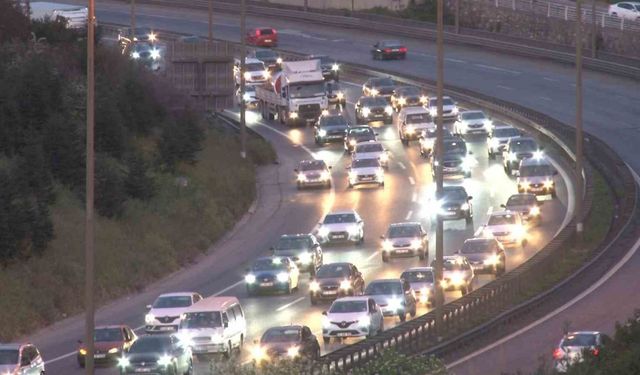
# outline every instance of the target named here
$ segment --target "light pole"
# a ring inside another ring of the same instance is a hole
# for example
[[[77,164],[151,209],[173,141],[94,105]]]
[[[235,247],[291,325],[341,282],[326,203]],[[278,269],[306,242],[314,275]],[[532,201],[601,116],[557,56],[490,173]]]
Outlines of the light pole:
[[[211,44],[213,37],[213,0],[209,0],[208,3],[208,39]]]
[[[443,140],[443,91],[444,69],[443,34],[444,33],[443,18],[443,0],[438,0],[437,3],[437,105],[437,127],[436,134],[435,155],[436,197],[436,201],[440,200],[442,196],[443,184],[442,172]],[[435,257],[436,305],[436,330],[439,336],[442,335],[443,319],[442,315],[444,300],[444,292],[442,288],[443,272],[443,223],[442,216],[436,211],[436,242]]]
[[[591,41],[592,47],[591,45],[592,50],[591,57],[596,59],[597,55],[597,27],[596,6],[596,0],[592,0],[591,4],[592,16],[592,22]]]
[[[242,0],[241,3],[240,32],[241,43],[240,56],[240,99],[240,135],[241,149],[240,153],[242,158],[246,158],[246,105],[244,97],[245,91],[245,71],[246,49],[246,0]]]
[[[135,38],[136,18],[136,5],[135,0],[131,0],[130,15],[130,25],[131,31],[130,29],[131,39],[131,43],[135,42]]]
[[[85,338],[86,345],[85,366],[87,375],[93,375],[94,371],[94,258],[94,179],[95,167],[94,146],[95,102],[95,62],[94,58],[95,36],[95,5],[94,0],[89,0],[88,9],[87,32],[87,68],[86,123],[86,175],[85,180],[86,191],[85,224]]]
[[[576,239],[579,245],[583,237],[582,208],[583,186],[582,172],[583,156],[583,104],[582,81],[582,12],[581,10],[582,0],[576,0],[576,28],[575,32],[576,46],[576,165],[575,165],[577,177],[576,186],[576,193],[577,197],[575,210],[576,224]]]

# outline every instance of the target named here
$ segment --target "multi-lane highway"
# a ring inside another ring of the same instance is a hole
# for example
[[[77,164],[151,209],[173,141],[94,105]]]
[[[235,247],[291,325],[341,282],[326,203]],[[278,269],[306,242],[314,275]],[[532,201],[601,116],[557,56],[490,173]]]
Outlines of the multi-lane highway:
[[[247,299],[241,280],[245,261],[265,252],[280,234],[310,231],[327,210],[333,208],[355,208],[365,220],[368,236],[364,247],[325,248],[325,262],[350,259],[364,271],[365,280],[398,275],[407,266],[419,264],[416,259],[396,260],[383,267],[377,249],[377,235],[383,233],[389,223],[408,219],[420,220],[421,202],[431,185],[429,167],[419,156],[415,147],[404,149],[391,131],[380,129],[380,137],[393,154],[385,189],[346,189],[345,158],[339,147],[329,146],[319,149],[313,143],[308,129],[288,130],[275,125],[258,123],[253,126],[276,146],[282,163],[261,174],[261,195],[256,213],[225,242],[216,248],[216,256],[205,259],[188,272],[182,272],[160,283],[144,294],[115,302],[98,313],[98,323],[124,322],[136,327],[143,324],[144,306],[161,292],[184,289],[195,290],[207,295],[218,293],[239,296],[250,318],[250,337],[261,334],[268,326],[296,321],[310,325],[317,332],[323,307],[311,307],[305,293],[309,284],[305,279],[299,292],[291,296],[257,297]],[[483,51],[458,47],[447,48],[446,68],[447,82],[520,103],[570,122],[573,116],[571,74],[570,68],[513,57],[504,57]],[[591,73],[586,81],[585,124],[588,129],[619,146],[619,152],[633,165],[639,162],[632,159],[636,136],[636,120],[640,114],[640,94],[636,83]],[[369,45],[384,34],[355,33],[280,20],[268,20],[269,24],[280,29],[280,47],[292,51],[329,54],[343,61],[363,62],[369,59]],[[475,227],[482,223],[490,207],[497,208],[515,189],[512,182],[493,164],[489,164],[481,142],[470,144],[479,162],[466,186],[474,198],[476,212]],[[81,321],[72,319],[46,329],[32,337],[49,361],[48,372],[54,374],[71,374],[75,371],[73,348],[82,331]],[[206,16],[192,11],[140,6],[137,24],[196,34],[206,34]],[[334,191],[295,191],[292,171],[297,160],[310,157],[309,152],[333,165]],[[376,62],[371,65],[433,78],[435,70],[435,53],[430,43],[407,40],[410,51],[407,61]],[[566,202],[566,193],[562,192],[558,201],[543,205],[543,214],[553,220],[543,225],[525,250],[511,254],[509,262],[521,262],[554,233],[564,216],[562,202]],[[452,253],[474,231],[461,222],[446,224],[445,250]],[[116,2],[98,5],[98,19],[103,22],[128,22],[128,8]],[[236,17],[217,15],[215,33],[218,37],[237,41],[238,30]],[[350,77],[353,85],[346,85],[350,103],[356,99],[360,84],[356,77]],[[249,19],[249,25],[264,25],[266,20]],[[268,313],[270,320],[260,319]],[[455,298],[456,294],[449,293],[448,298]]]

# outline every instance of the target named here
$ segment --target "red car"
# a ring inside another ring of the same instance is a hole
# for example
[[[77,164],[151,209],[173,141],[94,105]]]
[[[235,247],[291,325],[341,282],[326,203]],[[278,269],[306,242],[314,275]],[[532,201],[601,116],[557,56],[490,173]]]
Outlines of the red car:
[[[112,365],[116,364],[118,359],[122,356],[122,353],[132,345],[138,338],[131,328],[125,325],[110,325],[108,326],[99,326],[95,328],[94,335],[94,363],[99,364]],[[87,351],[86,347],[80,340],[77,355],[77,359],[79,366],[84,368]]]
[[[255,28],[247,33],[246,42],[251,45],[262,47],[277,47],[278,38],[276,30],[272,28]]]

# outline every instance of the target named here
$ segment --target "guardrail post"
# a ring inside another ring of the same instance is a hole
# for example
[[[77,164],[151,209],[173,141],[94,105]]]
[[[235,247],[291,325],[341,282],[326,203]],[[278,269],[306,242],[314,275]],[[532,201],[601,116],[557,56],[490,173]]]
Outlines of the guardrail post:
[[[495,4],[496,8],[499,7],[499,0],[495,0]]]
[[[568,20],[568,6],[565,5],[564,19],[567,20]]]
[[[551,4],[549,1],[547,4],[547,17],[550,17],[551,15]]]
[[[512,8],[515,12],[516,8],[516,0],[512,0]]]
[[[621,20],[620,27],[621,31],[624,31],[624,21],[625,19],[621,17],[620,20]]]

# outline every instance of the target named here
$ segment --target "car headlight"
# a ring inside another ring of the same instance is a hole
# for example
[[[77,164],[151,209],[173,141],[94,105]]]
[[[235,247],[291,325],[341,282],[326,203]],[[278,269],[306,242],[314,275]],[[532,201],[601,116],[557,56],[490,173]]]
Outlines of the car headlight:
[[[422,303],[428,303],[430,295],[430,289],[426,287],[424,287],[420,289],[419,300]]]
[[[405,105],[406,103],[406,99],[404,97],[400,97],[399,99],[398,97],[398,104],[401,105]]]
[[[331,68],[334,72],[339,70],[339,64],[335,63],[334,63]]]
[[[357,180],[357,176],[358,176],[356,172],[354,171],[350,171],[348,174],[349,178],[351,181],[355,181]]]
[[[453,115],[454,114],[458,114],[459,110],[457,106],[454,106],[452,110]]]
[[[79,354],[82,356],[86,356],[87,352],[88,351],[84,348],[80,348],[82,349],[79,349]]]
[[[251,355],[253,359],[254,360],[258,362],[269,359],[268,358],[265,349],[259,346],[254,346],[251,350]]]
[[[382,242],[382,249],[385,251],[390,251],[393,247],[393,245],[391,241],[387,239]]]
[[[355,139],[350,139],[349,141],[349,145],[351,146],[355,146],[357,144],[357,140]]]
[[[378,181],[382,181],[384,178],[384,171],[382,169],[378,169],[376,173],[376,177]]]
[[[329,232],[329,229],[325,227],[321,226],[318,230],[318,234],[322,237],[324,237],[328,236]]]
[[[340,100],[344,99],[344,93],[342,92],[338,92],[336,95],[337,99]]]
[[[526,229],[521,225],[514,225],[514,226],[511,233],[513,238],[518,241],[518,240],[522,240],[526,235]]]
[[[155,42],[157,40],[157,36],[154,32],[148,34],[148,40],[152,42]]]
[[[300,173],[297,175],[297,179],[299,182],[303,182],[307,180],[306,175],[302,173]]]
[[[470,209],[470,205],[467,203],[463,203],[462,205],[461,203],[460,209],[464,211],[468,211]]]
[[[393,109],[392,107],[388,105],[388,106],[384,107],[386,108],[384,109],[386,114],[391,115],[393,114]]]
[[[533,154],[533,158],[537,160],[541,159],[544,155],[543,151],[541,150],[536,150]]]
[[[411,245],[410,245],[412,249],[417,250],[421,248],[422,246],[422,241],[418,239],[415,239],[411,241]]]
[[[188,347],[193,346],[193,338],[191,334],[183,331],[179,331],[176,336],[179,342],[180,346],[184,347]]]
[[[487,119],[483,121],[483,125],[487,128],[490,129],[492,126],[492,121],[488,119]]]
[[[119,352],[121,348],[115,347],[108,350],[109,355],[110,354],[114,354]]]
[[[351,289],[352,286],[350,281],[345,279],[340,282],[340,288],[346,291],[350,289]]]
[[[304,265],[311,263],[312,259],[312,257],[311,253],[310,253],[304,252],[306,253],[301,253],[299,257],[299,261],[303,264],[306,264]]]
[[[499,140],[496,138],[488,138],[487,140],[489,147],[493,148],[497,148],[499,145]]]
[[[432,117],[436,117],[437,115],[437,108],[435,107],[433,107],[429,109],[429,112]]]
[[[290,118],[293,119],[297,119],[299,117],[297,112],[293,111],[295,112],[290,112],[289,115]]]
[[[155,316],[153,314],[149,313],[145,315],[145,322],[148,324],[152,324],[154,322],[155,318]]]
[[[388,162],[389,158],[388,154],[386,153],[382,153],[379,158],[379,160],[383,163],[384,163]]]
[[[271,74],[269,70],[265,70],[263,73],[263,76],[266,78],[270,78]]]
[[[166,366],[170,365],[173,361],[173,358],[167,355],[164,355],[160,357],[157,362],[159,366]]]
[[[469,171],[477,164],[477,162],[473,156],[469,155],[468,155],[464,157],[462,161],[462,165],[461,165],[464,171],[468,172]]]
[[[282,272],[277,274],[277,280],[280,282],[287,282],[289,279],[289,274],[285,272]]]
[[[530,208],[529,213],[530,216],[536,216],[540,215],[540,208],[538,206],[534,206]]]
[[[330,327],[331,324],[328,316],[323,316],[322,319],[322,324],[323,328],[327,328]]]
[[[318,131],[318,135],[321,137],[322,137],[326,136],[327,132],[325,129],[321,129]]]
[[[363,107],[361,111],[363,116],[366,117],[368,117],[369,116],[371,111],[370,108],[366,107]]]
[[[309,287],[311,291],[316,292],[320,290],[320,284],[316,281],[312,281]]]
[[[358,226],[354,225],[350,226],[349,226],[347,230],[349,234],[349,235],[354,236],[358,234],[359,234],[360,231]]]
[[[543,184],[544,187],[547,188],[552,188],[554,184],[554,181],[550,180],[545,180]]]
[[[402,302],[400,298],[394,297],[395,298],[391,298],[386,302],[388,302],[388,306],[390,310],[395,311],[402,309]]]
[[[455,286],[459,286],[463,284],[465,280],[464,277],[464,275],[460,272],[452,272],[450,276],[450,280],[451,284]]]
[[[407,125],[405,128],[405,132],[409,134],[414,134],[415,132],[415,128],[411,125]]]
[[[500,259],[498,255],[496,254],[492,254],[484,260],[484,265],[495,266],[499,264],[500,263]]]
[[[251,100],[251,95],[248,93],[244,93],[243,98],[244,101],[246,102]]]
[[[156,60],[160,58],[160,52],[159,50],[154,48],[155,49],[150,50],[150,55],[151,59]]]
[[[118,361],[118,366],[121,367],[128,367],[130,364],[130,362],[128,358],[123,356],[124,357],[119,358]]]
[[[245,72],[243,75],[245,80],[250,80],[251,78],[252,77],[250,72]]]
[[[277,65],[278,64],[282,64],[283,63],[283,59],[280,57],[279,56],[276,60]]]
[[[377,96],[379,93],[380,92],[376,89],[372,88],[370,91],[371,96]]]
[[[245,277],[245,282],[248,284],[252,284],[256,282],[256,276],[252,274],[247,274]]]
[[[320,178],[323,180],[329,180],[331,177],[330,173],[328,171],[325,171],[321,172]]]
[[[426,96],[422,96],[420,97],[420,101],[422,104],[426,104],[428,102],[428,98]]]
[[[508,155],[508,161],[512,162],[517,160],[517,157],[515,153],[511,152],[509,152]]]
[[[322,117],[323,116],[327,116],[329,115],[329,111],[327,109],[323,109],[321,112]]]
[[[521,189],[528,190],[530,187],[530,183],[528,181],[524,180],[520,181],[519,180],[518,185],[519,185]]]
[[[358,324],[362,327],[369,327],[371,323],[370,317],[368,316],[364,316],[358,320]]]
[[[134,50],[131,54],[131,57],[134,59],[139,59],[140,57],[140,56],[139,52],[135,51]]]
[[[287,349],[287,356],[291,358],[294,358],[298,356],[299,354],[299,348],[298,346],[294,346]]]

